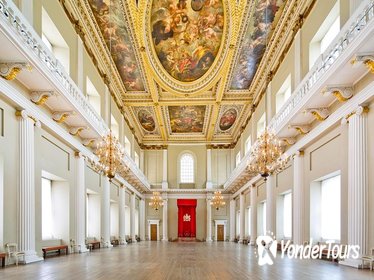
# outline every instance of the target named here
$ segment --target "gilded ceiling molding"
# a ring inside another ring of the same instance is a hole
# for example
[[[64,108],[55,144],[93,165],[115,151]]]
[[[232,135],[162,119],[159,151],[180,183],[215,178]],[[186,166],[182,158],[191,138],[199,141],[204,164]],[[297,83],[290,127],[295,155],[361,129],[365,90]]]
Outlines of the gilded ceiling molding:
[[[29,64],[24,62],[0,62],[0,76],[5,79],[10,81],[15,79],[20,72],[25,69],[31,72],[32,68],[33,67]]]
[[[327,108],[309,108],[304,111],[304,114],[311,114],[316,120],[320,121],[324,121],[330,114],[329,109]]]
[[[293,129],[297,131],[300,135],[304,135],[308,133],[309,133],[310,129],[311,131],[311,127],[310,125],[298,124],[291,124],[287,127],[290,129]]]
[[[53,112],[52,116],[53,120],[57,122],[57,123],[61,123],[65,122],[68,117],[73,115],[76,113],[73,111],[61,111],[57,112]]]
[[[73,126],[75,127],[70,127],[69,130],[69,134],[70,134],[74,136],[80,136],[80,133],[84,130],[89,128],[86,126]]]
[[[208,144],[206,145],[207,149],[232,149],[236,146],[232,144]]]
[[[323,89],[322,94],[326,95],[330,94],[334,95],[339,102],[345,102],[351,98],[352,98],[354,91],[352,86],[342,85],[335,85],[331,86],[327,86]]]
[[[42,105],[44,105],[49,98],[50,97],[54,95],[55,95],[54,91],[33,91],[31,94],[30,100],[35,104],[39,106]]]
[[[140,149],[145,150],[164,150],[168,148],[168,145],[150,145],[140,144]]]
[[[374,53],[370,52],[371,53],[360,53],[355,56],[351,62],[352,65],[356,65],[359,63],[360,63],[366,66],[370,72],[374,74]]]

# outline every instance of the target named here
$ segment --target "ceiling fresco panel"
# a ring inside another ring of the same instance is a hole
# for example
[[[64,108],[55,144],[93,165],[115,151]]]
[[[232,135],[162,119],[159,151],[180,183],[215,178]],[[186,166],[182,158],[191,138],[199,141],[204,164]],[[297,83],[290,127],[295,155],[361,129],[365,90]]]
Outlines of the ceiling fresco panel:
[[[144,91],[144,87],[139,69],[134,52],[129,33],[126,27],[121,5],[120,1],[100,0],[89,0],[89,3],[101,32],[104,38],[108,48],[110,48],[110,40],[112,50],[111,54],[116,66],[125,86],[127,91]]]
[[[253,79],[259,64],[265,51],[266,43],[269,39],[272,25],[276,25],[277,21],[276,16],[284,5],[285,0],[257,0],[256,6],[247,28],[237,62],[233,72],[233,76],[230,88],[234,90],[247,89],[249,88]]]
[[[152,38],[154,47],[159,60],[164,68],[171,76],[179,81],[186,82],[195,81],[204,75],[213,63],[218,53],[221,43],[224,26],[224,12],[222,0],[155,0],[152,2],[151,15],[151,22]]]
[[[133,107],[133,111],[135,119],[138,121],[139,125],[142,129],[145,134],[159,134],[158,127],[156,122],[156,118],[155,114],[154,107],[150,106],[140,106],[138,107]]]
[[[202,133],[204,128],[206,106],[202,105],[195,106],[168,106],[168,111],[171,133]]]

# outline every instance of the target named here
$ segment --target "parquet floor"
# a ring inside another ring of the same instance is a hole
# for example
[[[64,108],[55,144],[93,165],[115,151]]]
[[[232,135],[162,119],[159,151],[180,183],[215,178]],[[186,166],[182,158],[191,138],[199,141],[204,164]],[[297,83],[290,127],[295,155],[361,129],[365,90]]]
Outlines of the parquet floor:
[[[92,279],[127,279],[131,280],[144,279],[150,280],[167,279],[175,280],[184,279],[255,279],[266,279],[305,280],[310,279],[325,280],[348,280],[355,279],[359,280],[374,279],[374,271],[362,270],[340,266],[338,264],[323,260],[299,260],[281,259],[279,254],[273,266],[258,266],[254,248],[250,246],[227,242],[211,243],[175,243],[153,242],[140,242],[140,243],[107,249],[94,250],[91,254],[71,254],[67,256],[53,257],[42,262],[26,265],[13,266],[0,269],[0,279],[8,280],[17,279],[39,279],[48,280],[67,279],[71,280]]]

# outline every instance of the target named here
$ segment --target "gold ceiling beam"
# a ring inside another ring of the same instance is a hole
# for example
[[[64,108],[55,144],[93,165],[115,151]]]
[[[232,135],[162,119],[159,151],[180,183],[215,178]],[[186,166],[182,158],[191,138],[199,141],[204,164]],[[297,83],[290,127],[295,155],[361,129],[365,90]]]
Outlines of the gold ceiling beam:
[[[239,48],[235,47],[238,43],[238,36],[240,32],[240,28],[243,16],[246,10],[247,1],[241,0],[237,4],[235,0],[232,0],[232,7],[236,7],[232,11],[231,18],[232,16],[232,33],[230,36],[229,51],[222,67],[227,74],[222,76],[218,84],[216,95],[216,101],[213,106],[208,129],[207,136],[207,141],[211,141],[214,135],[215,125],[218,120],[220,108],[223,98],[228,86],[228,84],[230,81],[228,73],[230,72],[230,66],[236,63],[232,60],[235,56],[235,49],[237,52]]]
[[[145,73],[145,79],[146,85],[153,102],[150,106],[154,106],[154,109],[161,136],[163,141],[167,141],[167,134],[165,126],[161,108],[159,104],[159,94],[158,89],[155,82],[152,77],[153,76],[151,72],[152,66],[148,62],[147,55],[145,51],[145,45],[143,33],[144,29],[142,25],[142,12],[146,7],[146,0],[139,1],[139,7],[137,7],[135,1],[123,0],[129,8],[130,14],[130,19],[133,24],[133,29],[131,26],[129,27],[132,31],[136,40],[137,45],[133,46],[135,51],[139,50],[140,56],[140,62]],[[138,120],[134,119],[133,121],[138,124]],[[131,106],[126,102],[125,102],[126,106]]]

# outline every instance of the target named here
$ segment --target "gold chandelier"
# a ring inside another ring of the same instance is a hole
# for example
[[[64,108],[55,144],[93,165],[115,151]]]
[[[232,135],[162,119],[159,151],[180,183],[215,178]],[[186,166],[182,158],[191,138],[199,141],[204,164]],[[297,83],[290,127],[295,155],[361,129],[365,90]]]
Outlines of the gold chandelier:
[[[223,195],[222,197],[221,191],[215,191],[211,201],[210,204],[217,210],[222,207],[225,206],[226,202],[223,199]]]
[[[104,136],[97,146],[96,155],[98,156],[99,166],[104,175],[108,177],[110,181],[115,177],[116,173],[121,172],[123,168],[122,161],[124,154],[124,150],[122,146],[118,140],[113,134],[111,129],[108,134]]]
[[[153,192],[153,196],[151,198],[151,202],[149,202],[149,206],[151,206],[154,210],[158,211],[161,206],[163,206],[163,203],[161,195],[160,197],[160,192]]]
[[[288,161],[288,158],[282,158],[283,150],[280,140],[276,137],[274,133],[269,132],[266,127],[265,130],[260,136],[255,143],[251,150],[250,161],[248,165],[247,169],[250,173],[259,174],[266,179],[270,175],[274,172],[282,170],[286,165]]]

